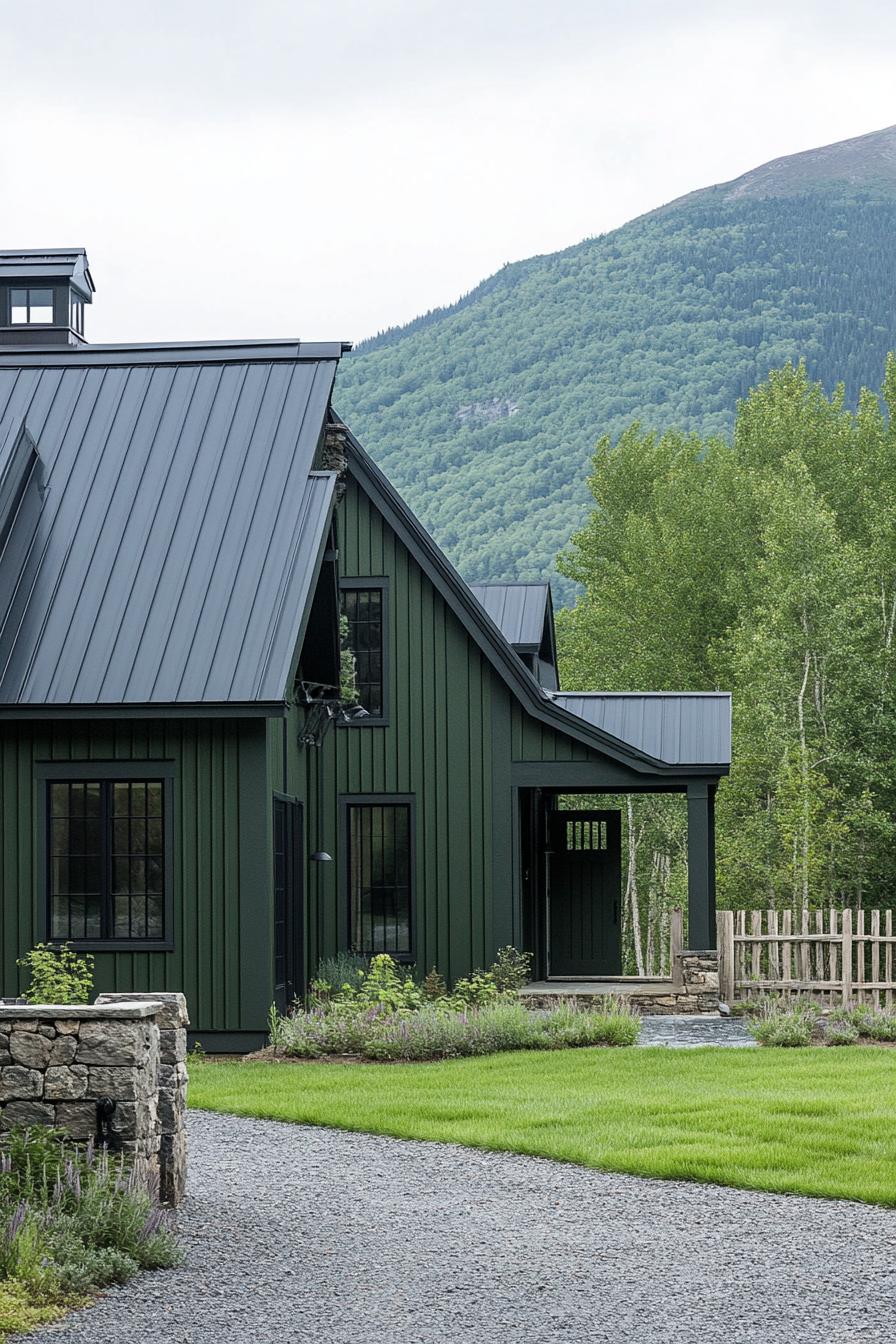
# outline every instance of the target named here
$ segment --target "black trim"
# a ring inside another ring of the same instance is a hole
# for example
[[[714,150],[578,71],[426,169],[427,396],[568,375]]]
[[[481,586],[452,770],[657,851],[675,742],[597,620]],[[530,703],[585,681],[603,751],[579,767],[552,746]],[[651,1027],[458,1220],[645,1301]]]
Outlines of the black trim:
[[[388,576],[353,576],[339,579],[340,594],[347,590],[379,590],[381,594],[381,690],[382,712],[378,715],[368,714],[364,717],[339,720],[339,727],[387,727],[390,721],[391,649],[391,624],[390,581]],[[340,615],[343,610],[340,601]]]
[[[104,952],[120,950],[135,952],[174,951],[174,858],[174,795],[178,780],[177,766],[171,761],[82,761],[36,762],[34,766],[34,783],[37,791],[36,806],[38,829],[44,848],[43,858],[35,864],[39,910],[47,941],[57,945],[60,941],[52,937],[52,885],[50,880],[51,848],[49,789],[52,782],[111,781],[136,781],[161,782],[163,786],[164,888],[164,937],[160,939],[127,938],[71,939],[72,945],[80,950]],[[108,841],[104,834],[104,861],[108,863]]]
[[[396,963],[412,965],[416,963],[417,920],[416,915],[417,885],[417,837],[416,795],[408,793],[340,794],[339,799],[339,865],[344,896],[344,907],[346,920],[345,949],[352,952],[352,905],[349,818],[349,809],[354,806],[374,806],[403,805],[409,808],[409,877],[410,883],[408,916],[409,920],[409,951],[405,953],[388,953]]]

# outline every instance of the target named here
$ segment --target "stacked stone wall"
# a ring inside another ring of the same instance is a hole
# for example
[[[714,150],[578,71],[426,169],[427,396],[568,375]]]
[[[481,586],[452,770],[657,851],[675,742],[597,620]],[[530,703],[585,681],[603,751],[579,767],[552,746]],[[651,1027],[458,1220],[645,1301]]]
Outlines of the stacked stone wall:
[[[19,1126],[47,1125],[63,1130],[77,1143],[95,1139],[158,1174],[162,1200],[176,1205],[184,1194],[186,1166],[185,1117],[186,1095],[186,1006],[182,995],[106,995],[92,1005],[0,1005],[0,1131]]]

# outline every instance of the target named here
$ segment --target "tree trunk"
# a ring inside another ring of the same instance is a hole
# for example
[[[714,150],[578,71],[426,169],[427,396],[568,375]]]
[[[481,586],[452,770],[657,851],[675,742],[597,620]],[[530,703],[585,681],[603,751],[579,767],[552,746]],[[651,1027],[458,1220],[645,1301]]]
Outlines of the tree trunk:
[[[638,836],[635,828],[633,803],[630,794],[626,800],[627,832],[628,843],[627,850],[627,868],[625,902],[629,910],[631,930],[637,975],[643,977],[645,973],[642,946],[637,883],[637,864]]]

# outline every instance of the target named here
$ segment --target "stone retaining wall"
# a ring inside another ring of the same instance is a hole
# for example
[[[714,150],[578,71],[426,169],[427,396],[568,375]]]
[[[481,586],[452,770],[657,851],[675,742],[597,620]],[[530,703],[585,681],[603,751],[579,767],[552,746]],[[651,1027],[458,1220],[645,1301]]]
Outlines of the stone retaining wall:
[[[719,1007],[719,989],[718,952],[714,950],[684,950],[676,955],[672,978],[658,990],[655,982],[641,988],[636,981],[627,982],[621,996],[617,980],[607,991],[625,998],[638,1013],[648,1015],[696,1014],[703,1012],[717,1012]],[[561,998],[581,1008],[593,1007],[601,990],[591,982],[588,992],[539,993],[525,992],[521,999],[529,1008],[548,1008],[557,1004]]]
[[[159,1174],[162,1199],[173,1205],[181,1200],[185,1184],[186,1006],[182,994],[155,995],[104,995],[94,1005],[0,1005],[0,1131],[20,1125],[46,1125],[64,1129],[75,1142],[97,1139]]]

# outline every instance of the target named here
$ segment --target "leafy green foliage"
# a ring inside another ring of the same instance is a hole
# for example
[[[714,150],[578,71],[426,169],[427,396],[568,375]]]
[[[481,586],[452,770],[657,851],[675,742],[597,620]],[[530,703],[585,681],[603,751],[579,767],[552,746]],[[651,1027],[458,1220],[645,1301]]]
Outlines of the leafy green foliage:
[[[30,972],[30,984],[24,995],[30,1004],[87,1004],[93,991],[94,958],[90,955],[77,953],[68,942],[57,947],[46,944],[38,944],[16,963]]]
[[[801,364],[776,371],[740,405],[731,442],[670,431],[660,436],[633,427],[612,447],[606,439],[597,450],[589,483],[595,507],[560,563],[585,590],[575,607],[557,620],[565,685],[614,689],[731,689],[733,696],[733,767],[718,793],[717,828],[720,902],[738,908],[793,908],[889,903],[896,836],[896,358],[888,358],[881,397],[864,391],[851,411],[841,390],[828,397]],[[676,802],[662,799],[648,816],[638,800],[633,806],[638,888],[643,893],[659,856],[670,866],[669,898],[680,892],[684,868],[683,834],[668,823]]]
[[[531,978],[532,954],[527,952],[521,952],[510,944],[499,949],[491,969],[491,974],[499,992],[517,992],[523,988]]]
[[[340,680],[339,697],[342,704],[346,706],[352,706],[358,704],[357,669],[355,656],[352,650],[350,640],[350,628],[348,619],[345,614],[341,614],[339,622],[340,636]]]
[[[896,270],[885,263],[896,226],[894,194],[795,180],[792,191],[775,199],[723,199],[711,189],[560,252],[508,265],[455,304],[362,343],[341,363],[335,395],[340,412],[468,580],[537,579],[550,575],[555,558],[585,514],[584,472],[596,437],[622,435],[634,418],[660,432],[673,426],[706,437],[731,432],[736,403],[785,361],[805,358],[809,372],[830,392],[843,380],[846,406],[857,406],[860,386],[873,384],[890,345],[896,297]],[[558,596],[572,598],[573,584],[560,582]]]
[[[14,1325],[20,1324],[15,1312],[23,1294],[33,1307],[57,1307],[77,1301],[96,1289],[126,1282],[142,1269],[166,1267],[179,1263],[180,1256],[168,1215],[157,1206],[155,1184],[149,1184],[136,1169],[88,1145],[85,1150],[76,1149],[54,1130],[17,1128],[4,1135],[0,1147],[0,1311],[8,1307]]]

